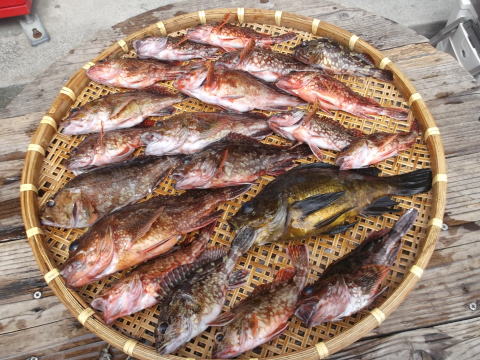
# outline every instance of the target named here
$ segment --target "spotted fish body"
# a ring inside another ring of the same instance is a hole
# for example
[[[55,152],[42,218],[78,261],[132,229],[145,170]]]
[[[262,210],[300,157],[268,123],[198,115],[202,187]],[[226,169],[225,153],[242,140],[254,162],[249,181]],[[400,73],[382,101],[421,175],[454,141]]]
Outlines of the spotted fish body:
[[[272,283],[257,286],[251,295],[228,312],[221,315],[217,322],[229,322],[226,326],[218,330],[216,337],[216,343],[213,350],[213,358],[230,358],[235,357],[264,343],[269,341],[282,333],[288,326],[288,320],[294,314],[300,294],[305,284],[308,272],[308,251],[305,245],[289,246],[287,251],[294,267],[280,270]]]
[[[343,170],[362,167],[377,163],[383,160],[396,155],[401,151],[409,149],[416,141],[418,134],[417,124],[414,122],[409,132],[395,133],[389,133],[381,132],[371,134],[365,137],[354,140],[350,146],[342,151],[338,156],[335,163]]]
[[[199,25],[189,30],[186,35],[186,38],[191,41],[220,47],[227,51],[231,51],[243,48],[247,46],[253,40],[258,46],[265,47],[278,43],[294,39],[297,35],[293,32],[275,36],[261,33],[247,27],[242,27],[224,22],[220,24],[207,24]]]
[[[217,55],[221,52],[220,48],[187,41],[180,43],[180,37],[151,37],[143,39],[133,41],[133,46],[139,58],[142,59],[152,58],[165,61],[185,61],[198,58],[203,59],[208,59]]]
[[[244,270],[233,271],[236,262],[241,255],[249,249],[251,237],[251,230],[247,228],[238,232],[227,255],[218,261],[212,262],[195,270],[194,274],[172,291],[170,296],[159,305],[160,312],[155,334],[155,344],[157,351],[161,354],[170,354],[211,325],[221,325],[217,319],[223,307],[228,289],[232,289],[242,285],[245,281],[248,272]],[[175,273],[183,272],[183,268],[179,268]]]
[[[186,154],[192,154],[202,150],[214,142],[222,140],[232,134],[237,134],[262,139],[271,133],[271,132],[264,118],[256,117],[252,115],[235,114],[220,112],[183,112],[175,115],[161,122],[158,122],[156,126],[148,129],[141,134],[141,140],[146,146],[145,152],[147,155]]]
[[[170,279],[170,275],[172,271],[183,265],[198,263],[205,250],[206,246],[211,234],[212,226],[202,229],[199,239],[173,252],[152,260],[138,267],[126,276],[114,282],[107,288],[102,290],[94,299],[91,303],[92,307],[102,312],[102,316],[107,324],[111,324],[115,319],[143,310],[156,304],[167,295],[170,288],[175,285],[179,279]]]
[[[92,80],[101,84],[116,87],[132,89],[146,89],[154,86],[157,82],[165,80],[173,80],[180,74],[188,72],[190,68],[187,66],[177,66],[153,60],[146,60],[131,58],[117,59],[109,59],[100,61],[88,69],[86,75]]]
[[[381,285],[395,261],[401,246],[401,239],[411,228],[418,214],[417,210],[409,209],[397,222],[392,229],[385,229],[371,233],[357,248],[343,257],[331,264],[314,284],[308,285],[303,291],[296,314],[308,327],[316,326],[328,321],[336,321],[360,311],[372,303],[375,298],[384,290]]]
[[[126,92],[124,93],[113,93],[87,103],[81,107],[72,109],[66,120],[62,123],[63,127],[62,133],[69,135],[76,135],[93,133],[131,127],[141,123],[146,117],[164,114],[166,109],[183,100],[183,96],[178,94],[176,95],[167,96],[145,92]]]
[[[320,38],[304,42],[295,48],[294,56],[298,60],[304,63],[324,70],[336,74],[345,74],[359,76],[370,76],[385,81],[392,81],[393,77],[392,72],[388,70],[377,69],[370,58],[364,54],[352,51],[336,42],[326,38]]]
[[[210,188],[222,187],[255,182],[257,178],[263,175],[279,175],[295,165],[294,161],[309,154],[308,148],[302,146],[291,149],[261,143],[251,138],[234,136],[213,144],[202,151],[188,157],[184,163],[176,168],[172,175],[176,182],[175,189]]]
[[[313,70],[313,68],[297,61],[292,56],[267,49],[258,47],[254,48],[234,51],[226,53],[215,63],[233,69],[245,71],[258,78],[267,82],[276,82],[281,76],[289,74],[290,72],[299,71]]]
[[[113,211],[138,200],[150,193],[168,174],[172,168],[180,164],[182,157],[178,156],[162,157],[147,156],[136,158],[119,163],[97,168],[79,175],[71,180],[51,198],[41,210],[41,224],[69,228],[79,228],[89,226],[103,216]]]
[[[409,112],[401,108],[387,107],[383,107],[373,99],[362,96],[352,90],[340,81],[329,75],[319,72],[311,72],[307,71],[291,73],[282,77],[276,82],[276,86],[281,89],[297,96],[310,103],[316,104],[322,109],[327,111],[332,110],[340,110],[364,118],[368,118],[372,115],[385,115],[398,120],[406,120]]]
[[[233,199],[249,188],[245,186],[206,191],[202,189],[184,193],[178,196],[158,196],[143,202],[124,207],[102,218],[97,222],[71,246],[72,254],[64,265],[61,272],[68,286],[77,288],[102,278],[115,272],[123,270],[164,253],[171,249],[183,234],[202,228],[215,221],[222,211],[216,211],[217,205],[229,199]]]
[[[209,104],[216,105],[226,109],[238,112],[247,112],[254,109],[269,110],[287,110],[289,106],[296,106],[302,103],[299,99],[281,93],[247,73],[240,71],[228,69],[222,66],[210,66],[203,66],[177,78],[174,85],[178,90],[185,94],[196,98]]]
[[[270,127],[278,134],[288,139],[308,144],[313,153],[320,159],[323,157],[320,149],[339,151],[347,147],[356,140],[365,136],[364,134],[357,130],[343,127],[340,123],[329,118],[310,114],[305,115],[303,111],[297,110],[272,115],[268,120]]]

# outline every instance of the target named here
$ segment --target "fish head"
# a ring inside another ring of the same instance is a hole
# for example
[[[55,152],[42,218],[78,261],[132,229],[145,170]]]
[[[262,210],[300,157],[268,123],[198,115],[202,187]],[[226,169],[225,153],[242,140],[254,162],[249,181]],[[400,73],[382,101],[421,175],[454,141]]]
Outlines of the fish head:
[[[94,144],[88,144],[88,146],[82,146],[82,151],[77,151],[78,147],[72,150],[70,158],[67,160],[66,165],[69,170],[75,170],[89,167],[92,163],[95,157],[95,149]]]
[[[45,206],[42,210],[41,222],[45,225],[52,226],[58,226],[70,228],[81,227],[87,226],[93,223],[98,217],[93,206],[82,194],[80,190],[76,189],[63,189],[55,195],[52,199],[48,200]]]
[[[70,257],[62,267],[61,274],[68,286],[76,288],[83,286],[95,280],[113,261],[115,248],[112,234],[112,230],[110,226],[105,226],[98,229],[91,229],[85,233],[78,239],[78,244]]]
[[[234,325],[238,322],[236,320],[234,323],[230,324],[218,331],[215,336],[215,343],[212,352],[212,357],[218,359],[231,358],[235,357],[244,352],[247,347],[243,344],[247,337],[241,335],[241,329]]]
[[[69,114],[67,118],[62,122],[63,128],[62,133],[69,135],[74,135],[85,134],[91,132],[91,120],[92,115],[90,109],[88,105],[81,107],[75,107],[71,109]]]
[[[86,74],[91,80],[102,83],[107,82],[112,79],[116,78],[119,74],[121,70],[117,63],[109,60],[101,60],[87,70]]]
[[[153,57],[159,52],[163,50],[167,47],[168,39],[167,37],[150,37],[145,39],[139,40],[135,40],[132,44],[136,52],[140,58],[144,58]]]
[[[367,139],[360,139],[353,143],[346,149],[339,153],[336,159],[336,165],[340,167],[340,170],[344,170],[355,169],[363,167],[369,165],[375,156],[374,151],[369,145]]]
[[[288,92],[297,90],[303,88],[305,84],[305,74],[308,72],[292,72],[292,73],[285,75],[281,77],[277,80],[276,85],[279,88]]]
[[[207,77],[208,72],[206,66],[201,66],[193,70],[178,77],[175,81],[174,86],[181,91],[184,90],[193,90],[198,88],[202,86],[205,81]]]
[[[268,123],[270,127],[273,131],[286,138],[290,140],[294,140],[296,139],[293,133],[300,125],[303,118],[305,114],[305,112],[301,110],[291,110],[293,111],[281,112],[273,115],[268,119]]]
[[[196,323],[197,318],[196,313],[198,311],[190,298],[188,294],[180,294],[175,300],[171,302],[167,309],[161,309],[158,320],[158,324],[155,330],[155,340],[157,352],[161,354],[168,354],[174,352],[181,346],[190,340],[195,335]]]
[[[299,45],[295,49],[294,54],[295,58],[306,64],[316,64],[319,60],[322,53],[323,45],[323,41],[313,40],[308,41],[304,41]]]
[[[210,24],[206,24],[202,25],[199,25],[189,30],[188,31],[186,35],[185,35],[187,39],[192,41],[197,42],[203,43],[207,41],[211,35],[213,30],[214,30],[214,26]]]

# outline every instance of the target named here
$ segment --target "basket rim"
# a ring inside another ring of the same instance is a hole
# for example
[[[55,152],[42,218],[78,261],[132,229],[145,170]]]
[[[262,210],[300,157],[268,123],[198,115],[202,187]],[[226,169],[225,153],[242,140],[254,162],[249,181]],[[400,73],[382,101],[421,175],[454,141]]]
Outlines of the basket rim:
[[[299,351],[271,357],[265,359],[315,358],[322,359],[350,345],[381,324],[400,304],[411,291],[422,275],[432,255],[442,225],[446,199],[447,179],[445,156],[439,130],[425,102],[411,83],[391,60],[360,37],[334,25],[309,17],[288,12],[253,8],[217,8],[189,13],[163,20],[139,30],[118,41],[107,48],[94,59],[86,64],[69,79],[38,126],[27,149],[20,188],[21,210],[28,240],[37,263],[47,283],[57,297],[86,328],[110,344],[130,355],[140,359],[186,359],[182,357],[170,355],[166,357],[155,352],[154,348],[144,345],[106,325],[87,303],[73,290],[67,288],[52,260],[48,250],[44,245],[44,236],[38,216],[37,184],[46,150],[57,130],[57,125],[75,100],[79,89],[83,89],[88,80],[84,72],[97,61],[112,55],[128,52],[130,42],[134,39],[153,33],[163,35],[199,24],[221,19],[226,13],[235,14],[237,22],[260,23],[289,27],[297,30],[310,32],[314,35],[324,34],[353,49],[368,53],[380,68],[387,68],[395,74],[394,84],[404,96],[422,127],[424,139],[431,157],[430,162],[433,175],[432,190],[431,218],[423,245],[418,249],[416,261],[393,292],[382,304],[370,311],[368,315],[347,330],[329,339]]]

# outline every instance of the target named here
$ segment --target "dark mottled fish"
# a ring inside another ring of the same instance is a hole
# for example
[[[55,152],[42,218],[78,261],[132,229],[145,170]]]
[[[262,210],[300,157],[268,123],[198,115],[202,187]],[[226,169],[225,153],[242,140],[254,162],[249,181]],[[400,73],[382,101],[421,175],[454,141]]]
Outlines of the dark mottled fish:
[[[359,76],[370,76],[385,81],[393,81],[393,76],[392,71],[375,68],[374,63],[368,55],[352,51],[336,42],[326,38],[319,38],[310,41],[306,41],[296,47],[294,54],[295,58],[306,64],[320,68],[335,74],[345,74]]]
[[[116,93],[107,95],[92,101],[78,108],[73,108],[67,118],[62,124],[64,128],[62,132],[69,135],[77,135],[131,127],[140,123],[146,118],[150,116],[165,115],[165,111],[173,105],[183,100],[183,96],[179,94],[170,96],[167,96],[145,92],[126,92],[124,93]]]
[[[72,244],[70,257],[63,266],[61,273],[65,280],[67,285],[71,287],[79,287],[100,279],[115,272],[123,270],[155,257],[168,251],[175,245],[182,235],[206,226],[215,221],[221,215],[222,211],[216,211],[217,206],[224,201],[235,198],[249,188],[245,186],[239,187],[214,190],[197,190],[184,193],[178,196],[162,196],[154,197],[144,202],[126,206],[100,219],[91,228]]]
[[[228,69],[222,66],[214,66],[211,64],[207,64],[177,78],[174,85],[178,90],[185,94],[196,98],[204,102],[222,107],[223,108],[239,112],[246,112],[254,109],[271,110],[287,110],[289,106],[294,106],[302,104],[300,100],[294,97],[280,93],[273,88],[255,78],[246,72]]]
[[[291,32],[276,36],[272,36],[267,34],[261,33],[247,27],[243,27],[231,24],[228,23],[229,15],[227,15],[222,23],[216,24],[207,24],[199,25],[187,31],[186,37],[188,40],[200,43],[214,45],[222,48],[227,51],[244,48],[252,40],[259,46],[264,47],[294,39],[297,33]]]
[[[313,68],[297,61],[290,55],[284,54],[260,47],[255,47],[249,46],[244,49],[225,53],[221,58],[216,61],[217,64],[225,66],[231,69],[240,70],[248,72],[252,75],[262,80],[269,82],[275,82],[282,76],[297,71],[315,70]]]
[[[217,318],[220,314],[225,301],[227,290],[243,285],[249,272],[245,270],[232,271],[239,257],[248,250],[250,244],[251,230],[247,228],[241,230],[233,241],[228,255],[218,261],[212,262],[195,270],[194,274],[172,291],[170,296],[165,299],[158,307],[160,313],[155,334],[155,344],[157,351],[161,354],[168,354],[173,352],[188,341],[202,332],[209,326],[218,326],[222,324]],[[174,270],[174,275],[182,274],[184,267]]]
[[[258,285],[250,296],[241,302],[228,312],[222,314],[216,321],[229,323],[217,332],[215,338],[216,343],[213,350],[212,358],[232,358],[267,342],[280,335],[288,326],[288,321],[295,311],[300,294],[306,282],[308,271],[308,248],[304,245],[289,246],[287,251],[294,268],[285,268],[280,270],[272,283]]]
[[[173,167],[179,165],[182,160],[180,156],[159,157],[149,156],[147,157],[139,157],[123,162],[95,169],[89,172],[83,173],[71,180],[50,199],[41,211],[41,221],[44,225],[57,226],[67,228],[76,228],[89,226],[102,216],[117,209],[140,199],[152,191],[168,174]]]
[[[180,37],[150,37],[143,39],[133,41],[133,46],[137,54],[140,59],[151,58],[166,61],[185,61],[198,58],[203,59],[208,59],[220,54],[221,50],[217,47],[210,46],[189,41],[181,42]]]
[[[418,214],[417,210],[411,208],[399,219],[392,229],[385,229],[371,233],[357,248],[343,257],[331,264],[314,284],[305,287],[302,298],[296,311],[296,315],[309,327],[316,326],[329,321],[336,321],[356,313],[371,304],[383,291],[381,285],[395,261],[401,246],[401,239],[411,228]]]
[[[385,115],[398,120],[406,120],[408,115],[408,111],[402,108],[388,107],[384,107],[374,100],[360,95],[355,92],[340,81],[329,75],[318,72],[297,72],[291,73],[282,77],[276,82],[276,86],[283,90],[295,95],[310,103],[316,104],[322,109],[327,111],[332,110],[339,110],[361,117],[368,118],[372,115]]]
[[[253,241],[259,245],[282,240],[292,240],[325,233],[333,234],[343,232],[355,224],[358,216],[377,216],[392,209],[396,203],[386,196],[391,195],[399,195],[406,196],[429,191],[431,187],[432,174],[430,169],[421,169],[399,175],[378,177],[379,169],[370,168],[342,171],[332,165],[320,163],[299,166],[280,176],[271,182],[253,199],[243,204],[239,211],[229,221],[233,228],[249,226],[257,230]]]
[[[189,156],[182,165],[178,166],[172,174],[176,182],[175,189],[209,188],[229,186],[254,182],[259,177],[263,175],[279,175],[295,165],[294,160],[309,155],[308,147],[300,146],[293,149],[260,143],[253,139],[239,136],[229,138],[223,141],[213,144],[201,152]]]

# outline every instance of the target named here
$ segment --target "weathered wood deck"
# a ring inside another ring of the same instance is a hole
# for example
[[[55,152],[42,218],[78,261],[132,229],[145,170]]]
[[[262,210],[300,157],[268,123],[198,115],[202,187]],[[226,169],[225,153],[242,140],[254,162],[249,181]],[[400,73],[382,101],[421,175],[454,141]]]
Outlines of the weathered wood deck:
[[[191,11],[219,7],[257,7],[284,10],[314,17],[329,22],[353,32],[385,52],[413,82],[428,104],[441,132],[447,158],[449,187],[445,221],[449,229],[442,232],[429,266],[419,284],[397,311],[369,336],[330,358],[337,359],[480,359],[480,192],[480,89],[476,88],[472,77],[450,56],[436,50],[428,44],[427,39],[391,21],[355,8],[347,8],[325,1],[301,3],[284,0],[235,1],[221,0],[195,0],[187,2],[175,3],[138,15],[97,34],[95,38],[74,50],[58,61],[23,90],[0,114],[0,292],[0,359],[23,359],[34,356],[44,359],[97,359],[105,343],[85,330],[52,294],[39,272],[26,239],[20,214],[19,183],[26,147],[40,119],[62,85],[73,72],[113,42],[136,30],[160,20]],[[113,351],[116,360],[126,358],[117,351]],[[32,297],[36,291],[42,292],[39,300]]]

